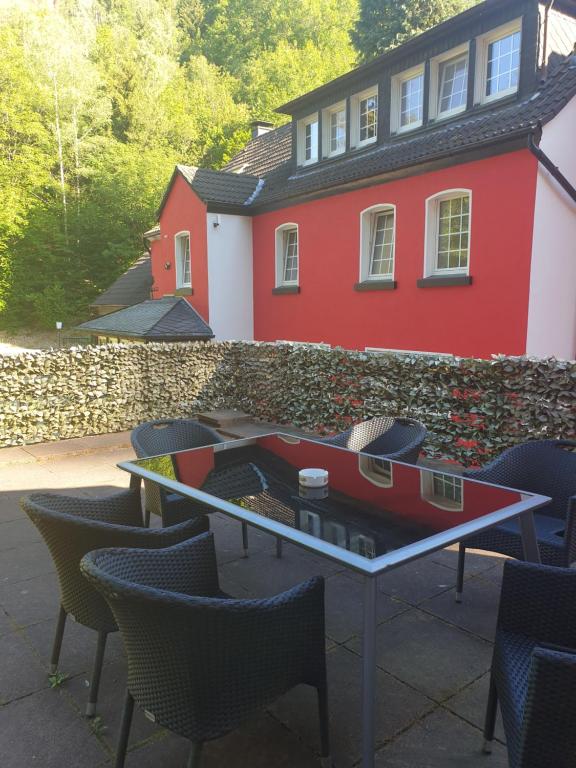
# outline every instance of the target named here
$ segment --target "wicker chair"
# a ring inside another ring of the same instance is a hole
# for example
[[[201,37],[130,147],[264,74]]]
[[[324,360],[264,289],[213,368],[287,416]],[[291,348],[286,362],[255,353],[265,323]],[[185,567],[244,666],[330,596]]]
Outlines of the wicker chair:
[[[341,433],[327,438],[323,438],[322,442],[376,455],[401,462],[415,464],[427,434],[426,426],[413,419],[400,417],[377,417],[370,420],[360,423]]]
[[[158,724],[192,741],[189,768],[198,768],[203,742],[221,737],[239,726],[246,718],[298,684],[305,683],[317,688],[320,714],[322,753],[326,759],[329,752],[324,628],[324,583],[321,577],[312,578],[275,597],[257,600],[234,600],[220,593],[212,532],[161,551],[108,549],[90,553],[82,560],[81,569],[85,576],[107,599],[122,633],[128,659],[128,685],[115,768],[124,767],[134,701]]]
[[[153,530],[142,527],[142,515],[139,488],[134,488],[105,498],[95,499],[78,498],[53,494],[32,494],[21,501],[22,507],[41,533],[51,553],[59,578],[61,602],[49,669],[53,673],[57,670],[66,620],[69,614],[77,622],[98,632],[98,639],[86,715],[91,718],[95,713],[103,658],[108,633],[117,631],[117,625],[105,600],[82,576],[79,569],[80,560],[88,551],[107,546],[126,546],[148,548],[162,548],[187,539],[207,530],[206,518],[199,518],[168,528]]]
[[[480,470],[463,472],[465,477],[502,485],[524,491],[550,496],[552,500],[549,505],[534,514],[534,518],[541,561],[543,564],[567,567],[576,560],[576,441],[558,440],[544,440],[524,443],[506,450],[492,462]],[[491,528],[460,543],[457,576],[456,599],[459,603],[462,598],[466,547],[496,552],[523,560],[522,542],[518,520],[513,520]]]
[[[131,432],[131,444],[138,458],[147,458],[189,449],[211,445],[223,442],[222,438],[214,430],[191,419],[166,419],[142,423]],[[150,514],[155,514],[161,517],[163,525],[170,525],[202,514],[197,505],[176,493],[169,493],[151,481],[144,480],[145,494],[145,525],[149,525]]]
[[[510,561],[505,564],[484,733],[486,753],[491,751],[498,701],[502,712],[510,768],[576,768],[576,730],[574,726],[576,715],[576,574],[575,570]]]

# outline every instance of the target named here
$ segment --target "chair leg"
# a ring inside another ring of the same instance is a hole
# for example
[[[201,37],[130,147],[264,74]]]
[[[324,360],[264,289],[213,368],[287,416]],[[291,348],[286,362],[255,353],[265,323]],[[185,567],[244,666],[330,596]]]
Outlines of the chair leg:
[[[150,526],[150,511],[147,507],[144,510],[144,527],[149,528]]]
[[[491,676],[485,719],[484,732],[484,744],[483,749],[484,753],[490,754],[492,751],[492,743],[494,736],[498,700],[496,687]]]
[[[455,599],[456,603],[461,603],[462,599],[464,575],[466,548],[465,543],[461,542],[459,544],[458,556],[457,577]]]
[[[58,666],[62,643],[66,622],[67,614],[64,608],[61,605],[60,608],[55,635],[54,638],[50,663],[49,670],[50,674],[56,673]]]
[[[331,764],[330,753],[329,718],[327,688],[325,684],[317,689],[321,747],[321,763],[324,768],[328,768]]]
[[[248,557],[248,527],[247,523],[243,522],[242,525],[242,540],[244,553],[244,557]]]
[[[92,676],[90,684],[90,691],[89,700],[86,709],[86,717],[94,717],[96,713],[96,707],[101,675],[107,635],[105,632],[99,632],[98,637],[97,648],[94,663]]]
[[[189,756],[187,766],[187,768],[199,768],[200,766],[201,755],[203,746],[203,742],[192,742]]]
[[[283,552],[283,542],[282,538],[278,537],[276,539],[276,554],[277,558],[282,558]]]
[[[119,733],[115,764],[115,768],[124,768],[125,761],[129,737],[131,726],[134,707],[134,699],[127,688],[122,717],[120,735]]]

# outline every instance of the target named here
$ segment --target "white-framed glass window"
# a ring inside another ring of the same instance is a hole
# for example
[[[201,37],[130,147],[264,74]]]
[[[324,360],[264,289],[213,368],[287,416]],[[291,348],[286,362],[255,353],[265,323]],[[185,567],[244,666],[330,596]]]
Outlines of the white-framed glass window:
[[[470,257],[471,213],[471,190],[450,190],[435,195],[426,201],[426,242],[425,275],[468,274]]]
[[[423,121],[424,75],[424,64],[393,76],[392,81],[391,106],[391,129],[392,133],[412,130],[421,126]]]
[[[326,157],[332,157],[340,154],[344,152],[346,148],[346,102],[342,101],[324,110],[322,123],[323,127],[323,155]]]
[[[375,486],[389,488],[393,486],[393,468],[391,462],[385,459],[381,459],[360,453],[358,459],[358,463],[360,474]]]
[[[350,550],[372,560],[376,555],[376,545],[373,537],[359,533],[353,533],[350,538]]]
[[[298,226],[292,223],[282,225],[276,229],[276,286],[294,286],[298,284],[299,260]]]
[[[176,288],[182,288],[191,287],[191,264],[190,241],[190,234],[187,230],[186,232],[180,232],[175,235],[175,253],[176,275]]]
[[[299,518],[300,530],[320,539],[322,535],[322,524],[320,516],[318,513],[305,509],[301,509],[299,512]]]
[[[358,149],[376,142],[377,138],[378,124],[378,88],[376,86],[354,95],[351,100],[351,119],[352,123],[351,140],[351,145]]]
[[[318,162],[319,128],[318,114],[314,113],[298,122],[297,133],[297,147],[298,165],[304,165]]]
[[[454,115],[466,109],[468,90],[468,66],[469,56],[468,44],[446,52],[430,60],[430,82],[429,115],[430,119],[438,119]]]
[[[360,281],[375,280],[392,280],[394,275],[395,229],[395,206],[382,204],[371,207],[361,212],[360,261]]]
[[[461,477],[453,475],[435,472],[423,471],[421,474],[421,494],[422,498],[431,504],[441,509],[448,511],[462,511],[464,500],[463,482]]]
[[[475,103],[481,103],[487,102],[513,94],[518,90],[522,39],[522,20],[518,19],[510,23],[491,31],[477,39],[476,83],[475,88]]]
[[[347,532],[345,527],[343,524],[329,520],[324,522],[323,529],[323,539],[342,548],[346,548],[347,544]]]

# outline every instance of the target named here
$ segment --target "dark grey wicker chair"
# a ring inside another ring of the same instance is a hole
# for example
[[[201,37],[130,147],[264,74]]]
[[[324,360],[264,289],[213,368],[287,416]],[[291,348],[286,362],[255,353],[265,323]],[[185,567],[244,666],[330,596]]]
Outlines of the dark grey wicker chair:
[[[491,752],[498,702],[502,712],[510,768],[576,768],[576,613],[576,570],[509,561],[505,564],[485,725],[485,752]]]
[[[541,561],[543,564],[567,567],[576,560],[576,441],[562,440],[544,440],[524,443],[506,450],[492,462],[479,470],[468,470],[463,473],[465,477],[510,487],[523,491],[541,494],[553,498],[550,504],[534,513],[534,518]],[[460,543],[457,577],[456,601],[460,602],[462,597],[466,547],[496,552],[519,559],[524,558],[518,520],[514,520],[493,527]]]
[[[367,421],[360,423],[341,433],[327,438],[323,438],[322,442],[347,448],[360,452],[364,452],[400,462],[415,464],[427,434],[427,429],[423,424],[413,419],[401,417],[376,417]]]
[[[131,432],[131,444],[138,458],[147,458],[189,449],[211,445],[223,442],[219,434],[209,427],[191,419],[162,419],[143,423]],[[191,501],[175,493],[169,493],[152,482],[145,480],[145,524],[149,526],[150,514],[156,514],[162,517],[162,525],[170,525],[199,515],[198,507]]]
[[[128,686],[115,768],[123,768],[135,701],[158,724],[190,740],[192,745],[188,768],[198,768],[203,742],[219,738],[239,726],[245,719],[301,682],[317,688],[320,715],[322,754],[327,759],[329,751],[324,624],[324,583],[321,577],[313,578],[277,596],[266,599],[234,600],[220,593],[212,533],[207,533],[187,542],[159,551],[108,549],[90,553],[82,561],[81,568],[86,577],[107,599],[120,628],[128,657]]]
[[[95,714],[103,658],[108,633],[117,631],[117,625],[105,600],[82,576],[79,568],[80,560],[88,551],[108,546],[127,546],[157,549],[177,543],[207,530],[207,518],[199,518],[168,528],[154,530],[142,527],[142,514],[139,487],[104,498],[88,499],[45,493],[33,494],[21,500],[22,507],[41,533],[51,553],[59,579],[61,602],[49,669],[53,673],[57,670],[67,616],[72,616],[75,621],[98,632],[98,641],[86,713],[89,717]]]

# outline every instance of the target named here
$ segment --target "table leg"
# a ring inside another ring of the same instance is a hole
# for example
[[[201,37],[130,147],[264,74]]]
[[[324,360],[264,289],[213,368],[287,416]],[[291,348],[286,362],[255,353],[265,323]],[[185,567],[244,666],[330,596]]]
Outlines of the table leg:
[[[537,563],[541,563],[534,522],[533,512],[529,511],[522,514],[519,519],[524,555],[524,559],[529,562]]]
[[[363,669],[362,692],[362,768],[373,768],[374,764],[375,738],[375,704],[376,682],[376,591],[377,581],[375,577],[365,575],[364,586],[364,615],[363,638]]]

